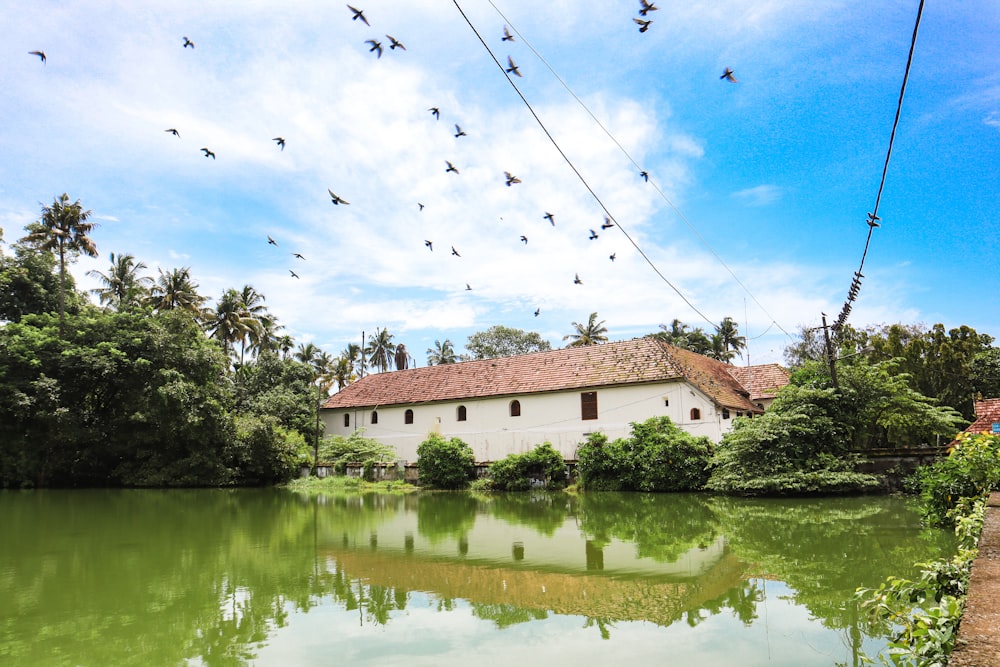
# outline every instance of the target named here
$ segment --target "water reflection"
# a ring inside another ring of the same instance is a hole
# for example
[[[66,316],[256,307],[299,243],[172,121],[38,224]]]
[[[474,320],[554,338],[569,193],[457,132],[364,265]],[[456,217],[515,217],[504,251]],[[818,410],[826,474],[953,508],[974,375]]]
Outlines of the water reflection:
[[[682,495],[597,494],[581,496],[536,493],[505,496],[447,495],[308,497],[278,490],[232,491],[117,491],[2,493],[0,500],[6,538],[0,549],[0,662],[25,665],[154,664],[242,665],[282,647],[289,660],[295,645],[317,641],[306,617],[320,614],[329,625],[322,641],[337,642],[348,628],[405,628],[429,611],[485,621],[501,636],[481,636],[480,642],[522,642],[513,628],[540,625],[554,650],[571,639],[564,620],[600,642],[627,641],[640,622],[679,633],[686,627],[729,627],[718,618],[756,629],[768,605],[801,609],[796,620],[835,634],[832,643],[847,652],[837,660],[852,661],[869,633],[848,601],[857,586],[874,586],[889,574],[912,575],[914,563],[952,552],[949,534],[920,529],[912,506],[897,498],[766,501]],[[403,652],[444,650],[408,644],[401,638]],[[408,630],[406,637],[433,633]]]

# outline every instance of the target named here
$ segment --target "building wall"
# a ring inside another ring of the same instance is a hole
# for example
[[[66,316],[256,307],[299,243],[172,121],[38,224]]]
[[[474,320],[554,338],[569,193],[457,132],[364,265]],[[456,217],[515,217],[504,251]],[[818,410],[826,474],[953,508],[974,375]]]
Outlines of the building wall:
[[[358,428],[364,428],[364,435],[394,447],[400,459],[409,463],[417,460],[417,447],[432,432],[448,438],[459,437],[471,446],[477,461],[497,461],[513,453],[525,453],[544,442],[549,442],[567,459],[575,459],[578,446],[590,432],[603,432],[611,439],[628,436],[631,423],[659,416],[668,416],[683,429],[695,435],[708,437],[715,443],[730,429],[735,413],[726,418],[706,396],[685,381],[597,388],[598,420],[582,420],[580,390],[540,394],[464,400],[377,408],[378,424],[371,424],[372,409],[333,409],[321,411],[326,435],[349,435]],[[521,414],[517,418],[509,415],[512,400],[519,400]],[[466,406],[466,421],[458,421],[458,406]],[[406,409],[413,409],[413,424],[405,424]],[[693,421],[690,417],[692,408],[700,410],[700,420]]]

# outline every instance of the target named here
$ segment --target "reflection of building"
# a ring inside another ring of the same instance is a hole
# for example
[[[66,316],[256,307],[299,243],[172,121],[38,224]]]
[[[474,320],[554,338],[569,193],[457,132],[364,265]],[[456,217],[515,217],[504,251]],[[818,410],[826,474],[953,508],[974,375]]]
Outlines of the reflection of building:
[[[625,341],[368,375],[327,399],[322,414],[327,434],[347,435],[362,427],[368,436],[395,447],[401,459],[415,462],[417,445],[431,433],[460,438],[471,445],[478,461],[498,460],[512,453],[526,452],[542,442],[549,442],[568,459],[576,458],[576,447],[592,432],[602,432],[613,438],[628,436],[631,423],[665,415],[688,432],[717,441],[730,429],[734,417],[760,413],[751,385],[743,386],[738,377],[763,379],[766,372],[745,374],[735,367],[665,343],[652,337]],[[762,384],[754,380],[752,386],[763,390],[776,386],[777,377]]]

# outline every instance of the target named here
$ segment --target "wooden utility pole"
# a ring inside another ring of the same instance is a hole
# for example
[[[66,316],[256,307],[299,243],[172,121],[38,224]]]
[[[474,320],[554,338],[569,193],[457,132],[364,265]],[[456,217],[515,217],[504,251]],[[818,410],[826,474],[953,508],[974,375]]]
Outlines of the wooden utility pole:
[[[826,317],[825,313],[821,313],[822,317],[822,327],[824,332],[825,348],[827,358],[832,381],[834,388],[839,389],[839,385],[836,370],[834,354],[832,349]]]

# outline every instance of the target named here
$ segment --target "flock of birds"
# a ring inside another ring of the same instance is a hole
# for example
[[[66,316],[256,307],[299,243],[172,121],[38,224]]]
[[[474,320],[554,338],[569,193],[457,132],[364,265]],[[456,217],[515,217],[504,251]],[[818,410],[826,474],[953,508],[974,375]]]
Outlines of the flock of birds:
[[[646,16],[660,8],[647,0],[640,0],[639,16],[633,19],[642,34],[647,32],[653,21]],[[370,52],[380,59],[385,51],[381,40],[374,38],[365,40]],[[347,4],[352,20],[363,23],[367,28],[371,25],[363,10]],[[507,55],[507,66],[503,68],[506,74],[518,77],[524,77],[511,55]],[[405,45],[394,36],[386,34],[389,52],[397,50],[406,51]],[[504,171],[504,183],[508,187],[523,183],[521,179],[509,171]],[[500,43],[508,43],[516,41],[509,27],[504,24]],[[327,188],[333,205],[351,205],[348,201]],[[733,83],[737,82],[733,70],[727,66],[720,78]],[[460,171],[451,160],[444,160],[446,173],[459,175]],[[458,123],[454,123],[454,139],[469,136]],[[182,36],[182,48],[195,50],[195,43],[187,36]],[[216,153],[207,146],[199,149],[206,158],[216,159]],[[48,60],[45,51],[37,50],[28,54],[38,57],[44,65]],[[440,107],[435,106],[427,109],[437,122],[441,119]],[[287,143],[282,136],[272,138],[278,148],[283,152]],[[602,232],[616,226],[606,215],[604,223],[599,226]],[[554,214],[546,211],[542,217],[554,227],[556,223]],[[163,131],[180,139],[180,130],[172,127]],[[596,230],[590,228],[588,239],[594,241],[600,236]],[[574,273],[573,285],[583,285],[579,273]],[[267,244],[277,247],[279,242],[267,234]],[[454,246],[450,245],[451,255],[459,258],[463,257]],[[523,245],[528,245],[528,236],[522,233],[518,238]],[[433,241],[425,238],[424,245],[433,253]],[[646,183],[649,179],[648,171],[640,171],[639,175]],[[301,253],[293,252],[292,256],[300,260],[306,259]],[[300,279],[299,274],[289,268],[290,277]],[[542,313],[539,306],[532,312],[536,318]],[[613,251],[608,257],[613,263],[617,257]],[[425,205],[418,201],[418,210],[423,212]],[[465,283],[466,292],[472,290],[471,284]]]

